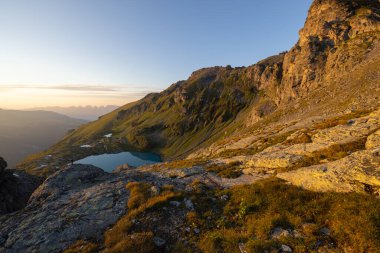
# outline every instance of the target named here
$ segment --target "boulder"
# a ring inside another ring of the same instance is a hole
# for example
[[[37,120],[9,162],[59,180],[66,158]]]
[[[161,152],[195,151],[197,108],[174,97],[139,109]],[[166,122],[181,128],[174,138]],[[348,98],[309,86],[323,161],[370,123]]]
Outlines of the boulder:
[[[5,169],[7,167],[7,163],[1,156],[0,159],[0,173],[2,173]]]
[[[279,239],[283,238],[290,237],[292,236],[291,232],[280,227],[275,227],[277,228],[274,228],[272,232],[270,237],[273,239]]]
[[[125,170],[134,169],[137,167],[132,166],[127,163],[124,164],[116,167],[117,168],[112,171],[115,172],[120,172]]]
[[[16,211],[22,208],[26,205],[29,198],[32,193],[38,186],[40,182],[38,178],[21,171],[11,170],[6,169],[7,163],[4,159],[0,157],[0,214],[4,214]]]
[[[49,177],[45,181],[33,194],[24,210],[8,216],[0,217],[0,238],[4,239],[0,244],[0,252],[60,252],[75,242],[80,239],[102,239],[104,230],[113,224],[125,213],[127,200],[129,195],[125,187],[127,180],[125,176],[105,172],[99,168],[88,165],[74,165],[57,172]]]
[[[153,238],[154,244],[158,247],[163,247],[166,243],[167,242],[163,239],[159,237],[155,237]]]
[[[283,253],[288,252],[292,252],[292,249],[288,246],[283,244],[282,246],[281,244],[281,252],[285,252]]]

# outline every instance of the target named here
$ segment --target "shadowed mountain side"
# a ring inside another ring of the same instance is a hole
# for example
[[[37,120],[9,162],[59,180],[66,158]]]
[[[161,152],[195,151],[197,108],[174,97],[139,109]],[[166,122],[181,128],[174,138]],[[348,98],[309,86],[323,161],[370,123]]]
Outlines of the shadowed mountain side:
[[[0,110],[0,153],[8,162],[9,167],[13,167],[27,155],[38,152],[48,147],[64,136],[68,131],[76,128],[85,123],[87,121],[72,118],[52,112],[38,111],[32,111],[28,112],[24,111],[8,110]]]

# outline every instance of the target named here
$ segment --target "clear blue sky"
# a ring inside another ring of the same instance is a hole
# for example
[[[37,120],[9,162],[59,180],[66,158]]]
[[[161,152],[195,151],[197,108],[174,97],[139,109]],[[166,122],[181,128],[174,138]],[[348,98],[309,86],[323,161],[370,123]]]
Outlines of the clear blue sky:
[[[248,66],[266,57],[291,48],[298,39],[298,31],[303,26],[311,0],[245,0],[72,0],[0,0],[0,85],[54,85],[121,86],[139,90],[145,89],[158,90],[165,88],[175,81],[185,79],[195,70],[202,67],[218,65]]]

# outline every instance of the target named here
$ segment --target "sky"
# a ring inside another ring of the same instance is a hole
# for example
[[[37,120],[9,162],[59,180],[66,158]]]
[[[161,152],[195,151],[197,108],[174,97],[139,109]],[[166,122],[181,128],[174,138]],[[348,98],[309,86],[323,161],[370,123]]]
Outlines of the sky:
[[[291,48],[298,39],[298,31],[303,27],[311,0],[182,0],[0,0],[0,108],[9,108],[16,109],[45,106],[100,105],[114,104],[121,105],[140,98],[148,93],[161,91],[177,81],[187,79],[192,72],[202,67],[231,65],[234,67],[251,65],[260,60]]]

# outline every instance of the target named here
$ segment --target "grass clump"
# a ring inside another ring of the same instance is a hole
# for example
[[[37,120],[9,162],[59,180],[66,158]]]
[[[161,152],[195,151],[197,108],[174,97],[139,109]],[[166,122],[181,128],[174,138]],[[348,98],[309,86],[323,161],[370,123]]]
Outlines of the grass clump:
[[[176,240],[167,251],[171,252],[240,252],[241,246],[248,252],[281,252],[281,245],[287,245],[295,252],[376,252],[380,245],[380,200],[373,196],[353,193],[321,193],[308,191],[298,187],[287,184],[281,180],[272,178],[261,181],[251,185],[239,186],[222,190],[199,187],[195,190],[190,192],[176,193],[171,186],[160,187],[159,191],[153,190],[150,184],[134,182],[129,183],[126,187],[130,192],[131,196],[127,204],[129,208],[128,214],[124,216],[104,234],[104,244],[99,246],[91,243],[79,242],[69,248],[67,252],[94,252],[90,250],[109,252],[159,252],[153,241],[154,233],[148,228],[134,228],[134,220],[141,218],[150,210],[157,211],[157,207],[161,206],[171,199],[179,197],[191,200],[195,208],[187,211],[181,228],[190,228],[179,236],[187,240]],[[286,231],[285,235],[275,236],[274,232],[279,230]]]
[[[110,248],[108,248],[103,252],[108,253],[149,253],[157,251],[155,245],[153,241],[153,237],[154,237],[152,232],[143,232],[141,233],[134,233],[127,235],[121,240],[119,241]]]
[[[220,252],[241,253],[237,245],[243,240],[243,236],[237,231],[233,229],[221,229],[223,230],[218,230],[206,233],[202,238],[199,243],[200,249],[204,252]]]
[[[159,252],[153,240],[154,234],[150,231],[144,231],[134,232],[133,230],[134,220],[148,211],[159,207],[175,197],[180,197],[180,193],[174,191],[174,187],[169,185],[165,185],[159,188],[148,183],[136,182],[129,182],[126,186],[130,193],[130,197],[127,203],[128,213],[119,219],[117,223],[115,224],[104,233],[104,239],[103,243],[97,243],[83,241],[79,241],[74,244],[64,251],[67,253],[75,252],[86,253],[101,252],[108,253],[142,253]]]
[[[99,246],[96,244],[92,242],[88,242],[83,240],[79,240],[68,248],[62,253],[79,253],[77,252],[84,253],[92,253],[99,252]]]
[[[223,151],[218,154],[218,157],[222,157],[229,158],[231,157],[245,155],[243,156],[254,155],[258,153],[259,153],[269,147],[285,142],[290,135],[294,133],[294,131],[290,131],[282,134],[274,134],[268,137],[264,138],[260,140],[260,145],[255,145],[248,148],[232,149],[228,149]]]
[[[199,247],[206,252],[238,252],[238,243],[244,243],[248,252],[278,252],[282,243],[287,245],[297,252],[305,252],[318,250],[318,248],[329,247],[336,251],[365,252],[375,252],[380,246],[380,200],[372,196],[353,193],[321,193],[313,192],[289,185],[278,179],[268,179],[252,185],[240,186],[218,192],[219,196],[225,195],[229,196],[222,206],[218,215],[222,218],[214,222],[213,229],[204,232],[199,241]],[[272,236],[276,228],[280,228],[289,232],[288,236],[276,237]],[[321,232],[323,228],[328,228],[331,233],[327,235]],[[297,232],[299,236],[295,236]]]
[[[119,248],[121,244],[126,245],[127,242],[122,241],[128,240],[128,236],[133,226],[133,220],[145,212],[153,208],[157,208],[159,206],[176,197],[179,197],[179,193],[174,192],[171,187],[166,186],[161,188],[161,192],[158,194],[151,190],[152,185],[145,183],[135,182],[131,182],[126,185],[126,187],[130,192],[131,195],[128,201],[127,205],[129,209],[128,214],[122,217],[112,228],[105,232],[104,237],[104,242],[107,249],[108,247],[108,252],[118,252],[116,248]]]
[[[176,169],[187,168],[192,167],[198,165],[198,166],[204,164],[206,161],[203,159],[185,159],[183,160],[177,160],[165,163],[166,164],[163,164],[164,167],[170,169]]]
[[[206,168],[207,171],[216,173],[219,177],[228,178],[238,178],[241,174],[242,176],[241,162],[237,161],[234,161],[227,164],[214,164],[210,165],[207,167]]]
[[[367,115],[371,112],[369,111],[357,111],[349,113],[348,113],[344,115],[326,119],[321,122],[316,123],[313,127],[315,128],[313,129],[320,129],[318,130],[329,128],[331,128],[339,125],[343,125],[347,124],[350,119],[352,119],[366,116]]]

